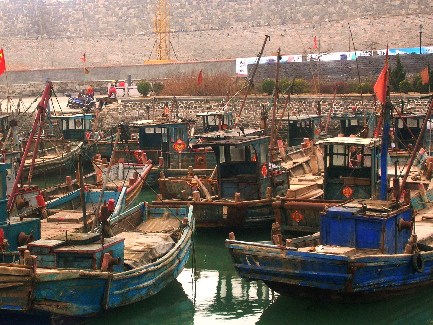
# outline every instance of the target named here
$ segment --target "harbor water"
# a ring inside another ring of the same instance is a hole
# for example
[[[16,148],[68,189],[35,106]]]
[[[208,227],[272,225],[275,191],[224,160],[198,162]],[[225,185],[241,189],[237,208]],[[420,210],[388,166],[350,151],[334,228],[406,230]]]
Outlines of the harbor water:
[[[358,304],[343,304],[330,301],[316,301],[304,298],[285,297],[273,292],[262,283],[244,281],[237,274],[232,264],[230,255],[223,244],[230,230],[206,230],[198,229],[195,234],[193,254],[184,270],[174,282],[160,292],[145,301],[105,312],[93,317],[76,319],[60,318],[50,319],[44,316],[21,317],[21,316],[0,313],[0,324],[72,324],[105,325],[182,324],[270,324],[334,324],[433,324],[433,287],[404,296],[383,301]],[[268,240],[270,233],[270,229],[235,231],[236,238],[242,240]],[[152,200],[156,192],[150,188],[143,190],[141,200]]]

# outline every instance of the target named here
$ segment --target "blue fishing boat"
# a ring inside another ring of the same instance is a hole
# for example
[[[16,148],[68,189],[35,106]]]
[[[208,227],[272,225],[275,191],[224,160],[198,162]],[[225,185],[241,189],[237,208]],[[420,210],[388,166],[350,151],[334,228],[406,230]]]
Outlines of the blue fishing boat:
[[[78,232],[71,228],[58,230],[56,235],[44,237],[44,229],[48,224],[36,218],[7,217],[5,190],[0,197],[1,218],[0,223],[0,243],[2,247],[0,259],[0,310],[11,311],[28,314],[42,312],[72,316],[88,315],[140,301],[160,291],[181,272],[190,255],[191,241],[194,225],[191,208],[185,207],[170,210],[141,203],[123,212],[116,208],[111,211],[108,206],[101,209],[100,216],[101,224],[96,226],[93,232]],[[5,177],[5,165],[0,163],[0,174],[4,185]],[[118,194],[120,200],[125,191]]]
[[[378,198],[354,199],[335,206],[325,208],[320,217],[320,232],[312,235],[293,238],[284,238],[278,223],[273,224],[271,240],[266,242],[245,242],[236,240],[234,233],[230,233],[226,244],[231,254],[236,270],[245,280],[261,280],[274,290],[282,294],[292,294],[318,298],[342,300],[346,302],[361,299],[383,298],[398,294],[405,294],[410,290],[433,283],[432,269],[433,265],[433,227],[429,224],[419,222],[415,217],[414,208],[406,195],[402,200],[402,193],[408,193],[405,189],[409,171],[422,142],[422,137],[433,108],[432,99],[413,152],[405,175],[401,181],[396,177],[393,181],[393,191],[389,191],[389,181],[387,175],[387,157],[389,142],[389,117],[391,105],[387,102],[382,108],[383,120],[380,167],[380,190]],[[426,214],[432,214],[430,209]]]
[[[416,242],[416,235],[412,234],[413,224],[413,213],[409,205],[380,200],[356,200],[336,207],[330,207],[321,218],[320,234],[311,235],[287,240],[283,245],[275,245],[272,241],[259,243],[237,241],[233,237],[225,242],[233,258],[234,265],[240,276],[248,280],[262,280],[272,289],[282,294],[298,294],[306,296],[341,299],[347,299],[378,296],[382,297],[418,286],[422,286],[432,281],[431,270],[433,263],[433,247]]]

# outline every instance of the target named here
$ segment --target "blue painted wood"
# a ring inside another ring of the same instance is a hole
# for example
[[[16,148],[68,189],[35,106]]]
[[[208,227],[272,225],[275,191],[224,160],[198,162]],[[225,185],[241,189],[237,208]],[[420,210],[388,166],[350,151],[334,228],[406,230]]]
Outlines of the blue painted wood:
[[[11,218],[10,223],[6,225],[0,226],[0,228],[5,232],[5,237],[8,241],[8,251],[17,252],[19,246],[21,246],[18,240],[20,233],[22,232],[27,235],[32,235],[35,241],[36,240],[41,238],[41,227],[39,219],[27,219],[21,220],[17,218]]]
[[[374,215],[367,217],[359,213],[359,208],[348,208],[343,206],[341,207],[331,207],[321,218],[321,243],[324,245],[333,245],[347,247],[353,247],[359,249],[378,249],[387,254],[402,252],[411,235],[411,231],[408,229],[398,230],[399,220],[412,221],[412,210],[407,209],[403,212],[396,214],[386,214],[383,216]]]
[[[109,253],[114,258],[119,258],[121,262],[113,267],[114,272],[120,272],[123,270],[124,248],[124,238],[106,238],[103,242],[99,241],[84,245],[79,245],[65,246],[55,249],[54,252],[56,256],[56,267],[60,268],[96,270],[100,269],[102,264],[102,259],[105,253]]]

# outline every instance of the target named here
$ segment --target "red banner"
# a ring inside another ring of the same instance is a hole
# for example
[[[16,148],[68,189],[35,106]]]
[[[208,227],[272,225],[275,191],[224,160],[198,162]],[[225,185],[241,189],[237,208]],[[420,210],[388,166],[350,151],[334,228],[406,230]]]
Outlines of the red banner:
[[[3,49],[0,49],[0,75],[4,73],[6,71],[6,67],[4,54]]]

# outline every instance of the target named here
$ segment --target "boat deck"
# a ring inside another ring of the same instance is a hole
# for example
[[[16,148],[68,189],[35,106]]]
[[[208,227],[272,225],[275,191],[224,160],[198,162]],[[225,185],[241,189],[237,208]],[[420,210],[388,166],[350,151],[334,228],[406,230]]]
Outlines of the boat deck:
[[[415,232],[418,238],[418,242],[428,245],[433,245],[433,203],[430,203],[430,206],[418,212],[415,217]]]
[[[66,237],[66,232],[70,233],[75,232],[79,232],[83,231],[84,226],[83,221],[83,214],[81,210],[61,210],[51,215],[46,219],[41,220],[41,238],[50,239],[58,236],[64,234]],[[93,215],[88,213],[87,218],[88,229],[90,229],[91,225],[93,221]],[[87,210],[90,211],[90,205]]]
[[[151,233],[131,232],[127,232],[116,235],[119,238],[124,238],[124,263],[131,267],[136,267],[145,264],[147,264],[159,258],[168,252],[173,246],[174,242],[168,233]]]
[[[137,227],[138,232],[121,233],[115,236],[118,237],[125,238],[124,245],[125,245],[124,256],[125,264],[131,267],[136,267],[140,265],[147,264],[161,257],[171,249],[175,243],[171,236],[171,234],[179,228],[179,220],[168,217],[154,218],[150,218],[148,219]]]

